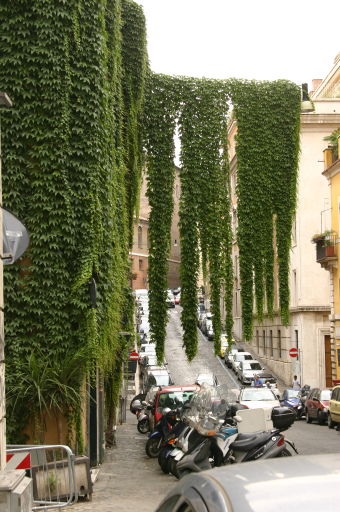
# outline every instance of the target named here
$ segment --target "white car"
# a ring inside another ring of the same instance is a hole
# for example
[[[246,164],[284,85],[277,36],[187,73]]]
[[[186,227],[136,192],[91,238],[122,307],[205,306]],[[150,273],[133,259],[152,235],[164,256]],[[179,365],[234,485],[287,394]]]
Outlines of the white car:
[[[266,387],[249,387],[241,389],[237,402],[245,406],[250,409],[253,408],[271,408],[280,406],[280,402],[272,390],[265,386]]]
[[[253,356],[248,352],[244,351],[245,352],[239,352],[235,353],[231,362],[231,366],[233,371],[236,373],[239,365],[241,361],[249,360],[253,360]]]
[[[254,379],[255,375],[256,375],[263,370],[263,368],[260,362],[256,360],[245,360],[241,361],[237,369],[237,376],[239,380],[240,380],[242,384],[251,384]]]
[[[201,385],[201,384],[205,383],[211,386],[213,386],[217,387],[219,384],[217,377],[213,374],[211,373],[207,373],[205,374],[199,374],[196,379],[195,382],[195,384]]]

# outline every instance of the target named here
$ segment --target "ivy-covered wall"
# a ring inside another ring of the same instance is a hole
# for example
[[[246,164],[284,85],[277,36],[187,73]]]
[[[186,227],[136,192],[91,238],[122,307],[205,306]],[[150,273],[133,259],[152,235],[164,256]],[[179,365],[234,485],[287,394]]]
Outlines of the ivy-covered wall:
[[[139,127],[147,62],[144,16],[140,6],[129,0],[64,0],[27,2],[20,0],[5,0],[0,4],[1,30],[0,90],[6,91],[13,101],[14,109],[2,116],[3,149],[3,203],[23,221],[32,237],[26,256],[5,271],[5,315],[8,441],[15,441],[30,412],[39,420],[42,409],[60,410],[79,424],[81,382],[97,364],[105,377],[108,417],[112,417],[112,405],[117,396],[120,374],[117,363],[125,354],[125,341],[119,337],[119,331],[131,328],[131,300],[128,291],[128,249],[142,161],[142,152]],[[88,282],[93,277],[97,285],[97,308],[91,308]],[[38,387],[42,394],[40,400],[28,391]]]
[[[289,81],[261,82],[232,79],[228,80],[212,80],[151,74],[148,81],[147,93],[146,126],[149,178],[149,194],[154,198],[151,216],[156,220],[151,224],[150,273],[151,298],[157,295],[157,300],[150,302],[150,320],[153,339],[157,344],[158,357],[162,359],[164,352],[165,328],[167,320],[165,306],[159,307],[164,298],[164,267],[168,251],[171,199],[173,168],[173,135],[177,121],[181,143],[181,183],[182,193],[180,205],[181,252],[181,292],[183,340],[189,361],[195,356],[197,349],[196,313],[197,309],[197,279],[200,255],[210,283],[216,355],[219,351],[221,330],[220,299],[224,295],[226,314],[225,329],[231,342],[232,334],[232,307],[233,277],[231,259],[231,237],[227,126],[229,104],[233,105],[232,115],[236,118],[238,128],[236,149],[238,162],[238,228],[237,239],[239,247],[243,329],[245,340],[251,340],[255,293],[256,313],[261,321],[265,302],[270,316],[273,311],[274,232],[276,232],[279,279],[280,310],[284,326],[289,322],[289,298],[288,271],[292,221],[295,211],[299,142],[300,88]]]

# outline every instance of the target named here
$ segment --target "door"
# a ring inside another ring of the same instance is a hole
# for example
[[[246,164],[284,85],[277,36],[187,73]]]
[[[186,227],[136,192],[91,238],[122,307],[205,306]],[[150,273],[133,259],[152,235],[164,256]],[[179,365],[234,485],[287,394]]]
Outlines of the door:
[[[331,354],[331,350],[330,335],[326,335],[324,336],[325,346],[325,369],[326,383],[326,387],[332,387],[332,375]]]

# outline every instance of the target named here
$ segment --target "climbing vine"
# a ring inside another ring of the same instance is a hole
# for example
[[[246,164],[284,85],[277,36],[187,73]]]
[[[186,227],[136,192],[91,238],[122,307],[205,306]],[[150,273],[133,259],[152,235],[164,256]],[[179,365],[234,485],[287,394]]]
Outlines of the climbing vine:
[[[129,0],[80,0],[45,2],[41,0],[24,6],[19,0],[5,1],[0,5],[2,58],[0,65],[0,89],[9,93],[15,108],[2,117],[4,157],[3,176],[3,203],[23,220],[31,236],[30,248],[22,259],[5,270],[7,388],[9,392],[9,430],[14,442],[19,436],[20,397],[24,397],[24,380],[22,392],[18,391],[14,409],[10,391],[29,370],[29,354],[35,351],[42,353],[56,376],[62,359],[78,353],[81,346],[87,348],[79,363],[81,371],[71,383],[76,393],[80,394],[86,376],[94,376],[98,363],[105,389],[116,389],[121,377],[121,365],[126,355],[126,345],[118,332],[131,327],[131,311],[129,295],[126,291],[128,280],[128,249],[131,236],[131,211],[135,208],[141,162],[141,147],[140,120],[147,59],[145,41],[145,23],[140,7]],[[89,283],[93,278],[97,285],[97,309],[90,308]],[[79,409],[69,418],[77,432],[75,444],[81,446]],[[111,401],[107,400],[108,417],[112,418]]]
[[[289,314],[288,264],[292,221],[295,212],[299,135],[300,89],[288,81],[262,82],[239,80],[214,80],[150,75],[146,116],[148,121],[147,130],[156,126],[159,131],[153,140],[152,154],[171,167],[174,122],[177,114],[182,147],[181,152],[181,180],[180,221],[181,243],[181,291],[183,339],[187,357],[192,360],[197,350],[196,310],[197,306],[197,280],[200,256],[209,274],[215,343],[215,353],[219,351],[221,330],[220,299],[223,290],[226,313],[226,329],[230,342],[232,333],[232,306],[233,276],[231,255],[230,194],[227,143],[227,116],[230,99],[233,104],[233,114],[237,122],[238,194],[238,230],[237,237],[239,249],[243,330],[245,339],[251,339],[255,295],[256,313],[261,323],[265,309],[272,317],[274,304],[274,259],[277,252],[279,280],[279,298],[282,321],[287,326]],[[165,281],[157,280],[158,297],[154,305],[150,304],[151,326],[154,338],[163,351],[165,332],[165,313],[160,308],[160,301],[164,299]],[[156,245],[151,247],[151,256],[157,276],[164,275],[168,246],[163,242],[162,265],[158,263],[159,251],[156,258]],[[152,180],[162,192],[162,207],[171,204],[172,187],[160,188],[161,173],[152,169]],[[153,224],[150,228],[151,236],[159,240],[160,227]],[[170,225],[167,221],[162,232],[163,239],[169,239]],[[166,85],[155,94],[154,87],[161,80]],[[157,322],[161,320],[162,330],[158,329]],[[150,281],[151,294],[156,293]],[[161,219],[154,209],[155,218]],[[167,130],[160,122],[167,123]],[[277,245],[274,249],[274,233]],[[165,133],[170,138],[165,142]]]

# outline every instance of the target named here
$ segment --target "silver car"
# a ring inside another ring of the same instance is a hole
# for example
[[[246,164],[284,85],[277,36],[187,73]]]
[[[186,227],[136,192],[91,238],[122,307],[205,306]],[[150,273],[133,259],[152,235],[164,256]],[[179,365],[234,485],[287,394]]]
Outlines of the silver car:
[[[340,480],[340,453],[333,454],[309,455],[298,455],[294,457],[265,459],[216,468],[199,473],[193,473],[183,478],[176,486],[171,489],[156,510],[156,512],[262,512],[287,511],[293,509],[297,511],[304,510],[311,512],[333,512],[338,509],[338,488]]]
[[[251,384],[254,379],[254,376],[264,369],[263,368],[259,361],[255,360],[245,360],[241,361],[236,371],[238,379],[240,380],[242,384]]]

